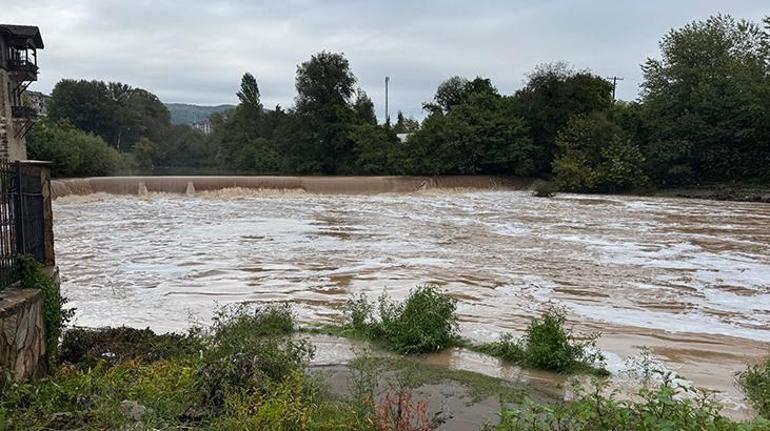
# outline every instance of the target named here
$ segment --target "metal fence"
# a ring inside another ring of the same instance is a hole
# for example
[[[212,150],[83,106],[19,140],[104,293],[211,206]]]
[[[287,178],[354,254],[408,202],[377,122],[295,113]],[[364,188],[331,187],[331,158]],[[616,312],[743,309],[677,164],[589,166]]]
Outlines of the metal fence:
[[[20,280],[20,275],[17,256],[25,254],[30,255],[42,263],[45,259],[45,238],[44,201],[42,185],[39,173],[34,166],[27,166],[19,162],[12,162],[0,161],[0,290],[12,285]]]

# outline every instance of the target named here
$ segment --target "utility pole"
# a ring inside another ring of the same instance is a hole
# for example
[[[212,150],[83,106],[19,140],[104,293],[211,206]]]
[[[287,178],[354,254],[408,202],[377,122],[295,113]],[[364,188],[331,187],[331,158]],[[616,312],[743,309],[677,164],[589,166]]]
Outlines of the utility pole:
[[[607,79],[612,81],[613,87],[612,95],[612,99],[613,103],[614,103],[616,99],[616,95],[617,81],[621,81],[625,79],[624,78],[615,76],[607,78]]]
[[[390,77],[386,75],[385,80],[385,111],[386,117],[385,121],[387,125],[390,125],[389,108],[389,85]]]

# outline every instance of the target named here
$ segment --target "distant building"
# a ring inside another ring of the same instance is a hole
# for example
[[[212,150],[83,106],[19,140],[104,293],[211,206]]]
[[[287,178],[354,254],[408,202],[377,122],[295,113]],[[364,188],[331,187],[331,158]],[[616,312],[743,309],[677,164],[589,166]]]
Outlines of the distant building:
[[[30,26],[0,24],[0,160],[22,160],[27,159],[25,137],[37,118],[36,108],[23,104],[23,95],[29,85],[37,79],[38,70],[37,61],[37,50],[45,48],[38,27]]]
[[[206,119],[200,120],[192,123],[191,126],[192,127],[201,131],[205,134],[208,135],[212,132],[212,129],[210,121],[207,117]]]
[[[25,92],[26,100],[30,104],[28,105],[32,107],[38,112],[38,118],[47,117],[47,110],[49,102],[51,98],[50,96],[40,92],[29,90]]]

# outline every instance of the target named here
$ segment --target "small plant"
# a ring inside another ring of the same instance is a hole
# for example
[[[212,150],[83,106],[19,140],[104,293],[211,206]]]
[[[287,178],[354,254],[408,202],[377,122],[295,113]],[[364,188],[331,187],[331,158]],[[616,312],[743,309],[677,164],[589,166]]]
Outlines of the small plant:
[[[376,408],[376,422],[378,427],[378,431],[432,431],[437,430],[439,423],[428,416],[428,406],[425,400],[413,401],[411,391],[408,390],[388,391]]]
[[[44,319],[46,334],[46,352],[49,368],[54,369],[58,361],[59,338],[64,327],[74,314],[74,309],[65,308],[67,299],[61,295],[60,284],[54,281],[46,272],[43,265],[30,256],[19,256],[21,283],[24,288],[33,288],[40,289],[43,297]]]
[[[701,431],[753,431],[766,430],[770,423],[761,419],[745,423],[736,423],[721,414],[721,406],[713,401],[708,394],[686,386],[675,384],[669,374],[658,387],[641,389],[637,394],[637,400],[616,400],[612,395],[607,397],[603,396],[604,385],[599,385],[589,392],[582,391],[574,401],[542,405],[531,403],[523,408],[506,408],[501,411],[499,425],[484,429],[502,431],[542,431],[561,430],[584,431],[637,430],[661,431],[666,430]]]
[[[737,375],[737,382],[752,406],[760,415],[770,419],[770,356],[761,363],[747,366],[747,369]]]
[[[511,334],[504,334],[499,341],[480,346],[479,350],[488,354],[529,367],[558,372],[570,372],[587,371],[602,375],[607,373],[605,369],[594,369],[592,364],[603,361],[603,357],[596,350],[595,343],[597,335],[590,336],[586,341],[577,341],[571,331],[565,328],[565,314],[563,309],[551,306],[538,318],[533,319],[530,323],[523,338],[518,340],[514,339]]]
[[[531,188],[534,196],[539,197],[551,197],[555,195],[558,190],[558,188],[554,182],[541,180],[537,180],[533,182],[533,183]]]
[[[228,431],[247,431],[256,430],[295,431],[308,429],[314,414],[318,407],[315,400],[317,393],[316,389],[301,370],[297,370],[288,375],[283,381],[270,383],[264,392],[257,393],[249,392],[231,395],[226,401],[224,414],[211,425],[210,429]]]
[[[244,337],[255,337],[290,334],[294,329],[294,318],[289,304],[268,305],[264,306],[251,306],[247,304],[241,303],[222,307],[216,311],[211,329],[212,336],[216,342],[226,344],[232,342],[237,342]]]
[[[385,295],[380,297],[378,306],[379,320],[373,314],[374,306],[363,296],[350,300],[347,305],[346,312],[350,320],[348,327],[354,334],[383,344],[390,349],[399,353],[410,354],[440,351],[450,346],[457,339],[456,301],[446,294],[440,292],[437,286],[428,284],[413,289],[406,300],[400,303],[393,302]]]
[[[294,319],[288,305],[259,307],[250,307],[246,305],[227,306],[218,311],[212,327],[207,335],[209,346],[204,352],[201,366],[196,372],[196,385],[206,403],[216,407],[223,407],[228,395],[258,393],[264,392],[273,383],[282,381],[298,370],[303,370],[314,353],[314,348],[305,340],[293,340],[288,337],[294,327]]]

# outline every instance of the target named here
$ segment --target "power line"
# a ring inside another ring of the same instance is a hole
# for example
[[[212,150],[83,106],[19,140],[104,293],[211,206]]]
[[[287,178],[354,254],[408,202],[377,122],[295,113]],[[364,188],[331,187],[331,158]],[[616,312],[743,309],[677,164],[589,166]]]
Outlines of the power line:
[[[386,124],[390,124],[389,109],[389,99],[388,101],[389,95],[389,85],[390,77],[386,75],[385,80],[385,116]]]
[[[622,80],[623,82],[624,78],[615,76],[613,76],[606,79],[613,81],[612,82],[613,85],[612,98],[613,103],[616,99],[616,94],[617,82]]]

